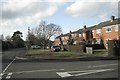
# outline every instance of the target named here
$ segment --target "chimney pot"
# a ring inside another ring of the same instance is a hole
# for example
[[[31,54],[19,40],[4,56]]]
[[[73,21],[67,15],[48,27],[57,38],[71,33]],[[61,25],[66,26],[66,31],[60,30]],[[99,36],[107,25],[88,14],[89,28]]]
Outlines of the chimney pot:
[[[86,29],[86,25],[84,25],[84,29]]]
[[[111,16],[111,21],[112,23],[115,19],[115,16]]]

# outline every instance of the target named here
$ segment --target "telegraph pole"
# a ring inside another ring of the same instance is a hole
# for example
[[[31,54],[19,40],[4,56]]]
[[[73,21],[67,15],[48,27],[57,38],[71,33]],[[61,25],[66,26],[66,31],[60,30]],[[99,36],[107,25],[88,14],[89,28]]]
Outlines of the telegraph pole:
[[[27,47],[29,50],[30,46],[30,27],[28,27],[28,42]]]

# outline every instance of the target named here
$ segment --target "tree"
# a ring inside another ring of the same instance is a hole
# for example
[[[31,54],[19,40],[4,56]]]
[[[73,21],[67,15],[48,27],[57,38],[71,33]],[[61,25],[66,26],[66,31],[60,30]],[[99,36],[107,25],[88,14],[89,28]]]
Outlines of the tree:
[[[34,34],[31,33],[26,37],[29,38],[30,45],[37,44],[38,43],[38,39],[37,38]]]
[[[47,46],[49,42],[51,37],[57,35],[59,35],[61,32],[61,27],[57,25],[52,23],[48,24],[44,21],[41,21],[39,25],[39,27],[35,28],[33,31],[36,36],[39,40],[39,41],[44,47],[44,49],[46,45]]]
[[[9,35],[5,37],[6,42],[7,41],[11,41],[11,35],[10,37]]]
[[[20,37],[22,37],[22,32],[18,31],[14,32],[14,33],[12,37],[12,43],[15,48],[25,47],[24,46],[24,40]]]
[[[68,43],[68,45],[73,45],[74,41],[72,38],[71,31],[70,32],[68,36],[69,36]]]

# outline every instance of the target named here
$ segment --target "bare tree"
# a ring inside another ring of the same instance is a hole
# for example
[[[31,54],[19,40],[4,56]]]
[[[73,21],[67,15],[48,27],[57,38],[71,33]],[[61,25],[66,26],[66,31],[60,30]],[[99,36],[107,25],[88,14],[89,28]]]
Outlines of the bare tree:
[[[44,46],[48,45],[48,42],[52,36],[59,35],[61,32],[62,31],[60,26],[52,23],[48,24],[44,21],[41,21],[39,27],[38,27],[33,30],[35,35],[36,35],[38,39],[42,39],[44,41],[40,41],[43,43],[43,47]]]

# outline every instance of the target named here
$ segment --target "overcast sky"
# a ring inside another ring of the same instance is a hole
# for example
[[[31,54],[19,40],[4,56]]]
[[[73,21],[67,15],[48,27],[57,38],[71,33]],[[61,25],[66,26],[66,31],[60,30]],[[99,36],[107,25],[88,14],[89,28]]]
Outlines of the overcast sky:
[[[97,24],[104,21],[109,20],[111,15],[113,15],[117,17],[118,19],[118,1],[120,0],[2,0],[2,1],[0,0],[0,24],[1,22],[0,30],[0,34],[2,34],[5,36],[9,35],[12,36],[13,32],[14,32],[18,30],[22,32],[23,34],[23,39],[25,40],[28,30],[27,31],[28,27],[33,28],[38,26],[41,20],[44,20],[48,22],[46,23],[54,23],[61,26],[62,28],[63,33],[68,33],[70,30],[73,31],[77,30],[83,27],[83,25],[90,26]],[[54,37],[51,39],[54,40]]]

